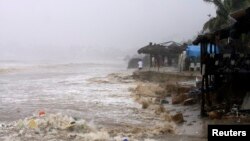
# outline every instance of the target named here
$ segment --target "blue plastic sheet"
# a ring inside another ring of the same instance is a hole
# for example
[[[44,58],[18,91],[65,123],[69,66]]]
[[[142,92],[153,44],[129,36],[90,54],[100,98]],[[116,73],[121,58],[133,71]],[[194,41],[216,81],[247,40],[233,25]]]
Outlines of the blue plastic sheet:
[[[186,50],[187,56],[190,57],[199,57],[200,55],[200,46],[198,45],[188,45],[187,49]],[[219,51],[218,47],[216,47],[216,53],[220,52]],[[214,45],[212,48],[212,52],[214,52]],[[210,47],[208,47],[208,52],[210,52]]]
[[[186,50],[186,53],[188,57],[199,57],[200,55],[200,46],[193,45],[189,45]]]

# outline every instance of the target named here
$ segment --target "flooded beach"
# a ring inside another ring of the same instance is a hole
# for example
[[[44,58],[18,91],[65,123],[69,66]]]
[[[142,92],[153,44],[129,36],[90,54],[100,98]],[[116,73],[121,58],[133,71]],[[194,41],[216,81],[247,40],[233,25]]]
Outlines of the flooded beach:
[[[159,116],[155,114],[155,111],[151,109],[143,109],[141,105],[133,98],[131,90],[136,88],[136,87],[140,82],[132,78],[132,72],[135,70],[128,70],[114,63],[112,64],[69,64],[47,65],[42,64],[38,65],[24,65],[21,67],[14,68],[13,66],[8,68],[13,71],[2,72],[0,76],[1,107],[0,121],[4,124],[12,123],[12,122],[32,116],[37,116],[39,111],[43,110],[47,114],[55,114],[59,113],[77,119],[81,119],[92,125],[97,129],[103,129],[112,137],[118,136],[130,138],[137,138],[141,139],[148,138],[155,138],[166,134],[178,134],[194,136],[198,134],[198,137],[202,137],[201,134],[194,130],[190,131],[187,127],[178,129],[176,124],[171,121],[167,122]],[[188,116],[193,116],[196,121],[198,114],[198,108],[194,106],[197,115],[192,115],[192,109]],[[176,111],[174,106],[168,105],[167,109]],[[11,136],[11,134],[0,134],[1,138]],[[182,107],[179,108],[183,110],[190,111]],[[197,124],[201,124],[198,120]]]
[[[221,139],[226,140],[229,136],[239,140],[247,140],[248,136],[250,119],[250,5],[250,0],[195,0],[191,1],[183,0],[178,1],[170,0],[90,0],[35,0],[0,0],[0,141],[201,141]]]
[[[19,68],[21,69],[8,73],[2,73],[0,77],[1,85],[0,89],[1,93],[1,121],[15,120],[23,118],[36,110],[44,109],[55,112],[62,112],[80,116],[88,114],[93,116],[87,116],[90,120],[94,115],[97,119],[103,116],[112,118],[114,113],[119,114],[120,109],[118,109],[121,104],[134,106],[132,100],[126,92],[128,88],[131,84],[125,84],[121,85],[110,82],[105,83],[92,81],[90,80],[105,77],[109,74],[114,72],[125,71],[114,65],[83,64],[60,64],[58,65],[46,65],[27,67]],[[116,107],[117,111],[113,111],[112,115],[107,111],[100,109],[97,112],[98,108],[112,107],[112,106]]]

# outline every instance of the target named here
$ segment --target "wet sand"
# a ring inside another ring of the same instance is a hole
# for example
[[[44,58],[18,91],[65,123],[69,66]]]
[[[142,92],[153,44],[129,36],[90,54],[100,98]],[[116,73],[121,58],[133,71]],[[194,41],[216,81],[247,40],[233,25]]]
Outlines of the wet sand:
[[[141,83],[143,83],[139,85],[144,85],[145,88],[141,88],[141,90],[138,90],[143,92],[137,92],[140,93],[151,93],[144,89],[146,89],[152,85],[157,85],[161,86],[167,90],[163,91],[163,93],[168,93],[166,97],[164,98],[167,102],[167,103],[163,105],[166,110],[168,115],[174,115],[177,113],[181,113],[183,116],[184,122],[180,123],[177,123],[176,126],[175,134],[171,136],[173,140],[183,140],[180,138],[185,137],[190,138],[190,140],[206,140],[206,131],[207,119],[202,119],[200,116],[200,107],[199,103],[197,103],[193,105],[185,106],[182,104],[177,104],[173,105],[172,102],[172,96],[170,96],[174,93],[172,91],[168,92],[168,88],[169,89],[174,89],[170,86],[183,85],[188,85],[192,88],[195,84],[195,80],[196,76],[200,77],[199,76],[198,74],[192,72],[190,73],[179,73],[175,71],[173,72],[167,72],[147,71],[138,71],[134,72],[133,77]],[[150,102],[151,104],[155,102]],[[157,88],[158,90],[161,88]],[[164,87],[167,86],[167,88]],[[155,88],[150,88],[153,89]]]

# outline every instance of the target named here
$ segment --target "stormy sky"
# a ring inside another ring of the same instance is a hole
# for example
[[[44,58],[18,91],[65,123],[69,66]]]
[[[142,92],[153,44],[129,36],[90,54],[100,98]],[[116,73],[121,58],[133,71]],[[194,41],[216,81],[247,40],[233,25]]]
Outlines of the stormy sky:
[[[203,0],[0,0],[0,60],[68,60],[77,61],[81,60],[85,61],[89,59],[96,60],[122,59],[127,55],[131,55],[136,54],[136,50],[150,42],[154,42],[158,43],[171,40],[180,41],[191,39],[195,37],[202,28],[204,22],[209,19],[208,14],[215,15],[215,10],[214,6],[203,2]]]

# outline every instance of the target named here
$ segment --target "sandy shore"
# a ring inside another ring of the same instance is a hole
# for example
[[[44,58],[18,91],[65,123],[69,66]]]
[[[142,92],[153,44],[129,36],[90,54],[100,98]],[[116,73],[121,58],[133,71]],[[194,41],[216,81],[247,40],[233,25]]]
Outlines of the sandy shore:
[[[198,73],[192,73],[167,72],[145,71],[137,71],[133,73],[133,78],[136,79],[138,84],[135,92],[136,100],[143,105],[148,105],[146,106],[150,108],[145,108],[150,110],[152,106],[161,105],[164,109],[162,113],[156,113],[156,116],[165,116],[165,122],[175,122],[175,134],[171,135],[172,139],[181,140],[181,137],[185,136],[191,140],[195,139],[200,140],[206,139],[206,131],[204,128],[206,124],[206,120],[200,118],[200,107],[198,102],[187,106],[181,102],[177,104],[173,104],[173,96],[177,95],[177,96],[181,95],[186,94],[195,87],[195,78],[199,77]],[[176,121],[172,117],[178,113],[182,116],[181,121]],[[162,99],[165,103],[163,104],[161,103]]]

